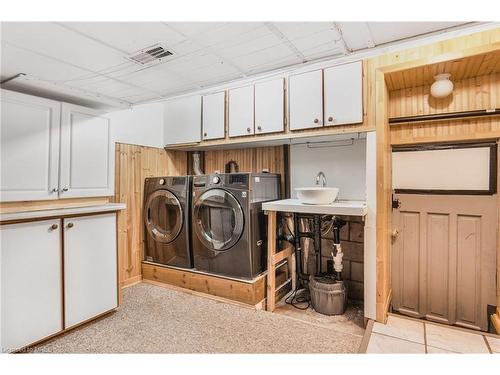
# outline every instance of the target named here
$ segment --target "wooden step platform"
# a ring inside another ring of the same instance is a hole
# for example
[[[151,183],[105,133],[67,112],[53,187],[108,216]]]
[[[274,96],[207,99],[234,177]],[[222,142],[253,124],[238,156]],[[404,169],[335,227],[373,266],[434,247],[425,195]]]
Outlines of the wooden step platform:
[[[164,284],[171,285],[203,294],[233,301],[254,307],[262,308],[265,307],[266,289],[266,273],[253,280],[246,281],[212,275],[196,271],[186,270],[142,262],[142,273],[144,282],[152,281],[155,284]],[[283,285],[284,287],[280,289],[280,295],[289,288],[286,287],[289,280],[289,274],[286,262],[277,268],[276,275],[277,285]]]

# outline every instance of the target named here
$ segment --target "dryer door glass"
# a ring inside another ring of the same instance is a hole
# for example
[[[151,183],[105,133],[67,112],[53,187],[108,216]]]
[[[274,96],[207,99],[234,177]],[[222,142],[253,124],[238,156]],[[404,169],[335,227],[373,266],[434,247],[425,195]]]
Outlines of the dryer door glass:
[[[167,190],[158,190],[149,196],[145,205],[145,221],[146,227],[150,235],[157,241],[164,243],[169,243],[176,239],[182,229],[183,221],[183,209],[177,197],[171,192]]]
[[[230,192],[220,189],[211,189],[203,193],[196,202],[194,206],[194,229],[197,236],[204,245],[213,250],[222,251],[230,249],[240,238],[242,234],[244,226],[244,216],[241,206],[235,197]]]

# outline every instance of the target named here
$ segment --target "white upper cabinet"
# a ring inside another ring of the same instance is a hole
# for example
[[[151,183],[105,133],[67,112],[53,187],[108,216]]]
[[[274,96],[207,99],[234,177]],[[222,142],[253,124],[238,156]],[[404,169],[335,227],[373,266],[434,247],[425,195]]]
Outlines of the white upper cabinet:
[[[58,198],[58,177],[60,116],[60,103],[55,101],[10,91],[1,90],[1,119],[0,132],[1,150],[1,180],[0,197],[1,201],[39,200],[54,199]]]
[[[289,109],[290,129],[292,130],[323,127],[323,70],[313,71],[289,76]]]
[[[59,188],[60,198],[95,196],[109,196],[114,194],[114,144],[111,139],[110,132],[110,122],[108,118],[102,117],[100,112],[84,107],[63,103],[61,113],[61,144],[60,167],[60,181]]]
[[[254,134],[254,85],[233,89],[228,91],[228,116],[229,136],[232,137],[250,135]]]
[[[280,78],[255,84],[255,134],[261,134],[266,133],[279,132],[284,130],[284,78]]]
[[[225,91],[212,94],[203,96],[202,105],[202,122],[203,140],[216,139],[225,138]]]
[[[325,111],[324,116],[325,122],[325,126],[332,125],[351,124],[363,122],[363,100],[362,77],[362,61],[356,62],[335,66],[324,70],[324,89]]]
[[[201,134],[202,104],[200,95],[192,95],[194,96],[185,97],[168,101],[164,105],[164,144],[177,144],[201,142]]]

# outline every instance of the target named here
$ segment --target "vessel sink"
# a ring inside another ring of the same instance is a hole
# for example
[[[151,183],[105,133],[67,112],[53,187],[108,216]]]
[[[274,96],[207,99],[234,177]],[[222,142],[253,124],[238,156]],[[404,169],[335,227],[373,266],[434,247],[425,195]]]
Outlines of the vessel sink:
[[[338,196],[339,190],[338,188],[322,187],[315,186],[317,187],[310,187],[296,188],[295,190],[297,193],[297,197],[300,202],[306,204],[319,205],[330,204],[334,202]]]

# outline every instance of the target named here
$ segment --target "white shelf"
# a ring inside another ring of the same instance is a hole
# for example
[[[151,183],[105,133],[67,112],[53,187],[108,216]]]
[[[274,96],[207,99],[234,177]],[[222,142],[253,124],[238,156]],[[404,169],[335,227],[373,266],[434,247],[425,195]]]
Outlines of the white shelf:
[[[360,216],[365,216],[367,213],[367,206],[365,201],[352,201],[348,200],[342,201],[337,201],[331,204],[325,205],[317,205],[303,204],[297,199],[286,199],[284,200],[280,200],[268,202],[262,204],[262,209],[266,211],[288,212],[299,213],[319,214],[326,215],[337,215]]]
[[[58,217],[78,215],[90,213],[109,212],[126,209],[126,204],[120,203],[108,203],[108,204],[80,207],[75,207],[55,209],[34,211],[17,212],[0,214],[0,222],[11,221],[35,219],[51,217]]]

